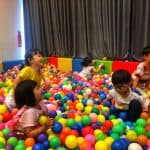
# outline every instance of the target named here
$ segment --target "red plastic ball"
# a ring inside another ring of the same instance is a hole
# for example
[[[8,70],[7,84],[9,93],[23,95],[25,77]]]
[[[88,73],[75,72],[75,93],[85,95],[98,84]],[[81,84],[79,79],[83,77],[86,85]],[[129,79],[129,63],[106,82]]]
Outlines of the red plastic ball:
[[[12,117],[12,114],[9,112],[5,112],[3,115],[3,121],[5,122],[9,121]]]
[[[91,126],[87,126],[81,129],[83,130],[81,132],[83,136],[86,136],[88,134],[93,134],[93,132],[94,132],[92,127]]]

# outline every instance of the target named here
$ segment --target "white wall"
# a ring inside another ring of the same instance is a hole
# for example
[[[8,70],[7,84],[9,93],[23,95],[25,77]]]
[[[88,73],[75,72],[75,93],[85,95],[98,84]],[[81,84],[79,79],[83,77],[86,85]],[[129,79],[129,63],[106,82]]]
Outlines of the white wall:
[[[23,59],[24,52],[25,51],[21,49],[23,48],[19,48],[17,44],[17,32],[18,30],[21,31],[21,4],[22,0],[0,0],[0,61],[3,60],[12,60]]]

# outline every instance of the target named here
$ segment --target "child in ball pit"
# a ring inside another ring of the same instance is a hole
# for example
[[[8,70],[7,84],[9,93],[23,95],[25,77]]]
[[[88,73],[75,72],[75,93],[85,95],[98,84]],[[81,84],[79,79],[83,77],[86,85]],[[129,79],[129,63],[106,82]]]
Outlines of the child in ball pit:
[[[41,51],[37,49],[31,49],[27,51],[25,55],[25,64],[26,64],[19,72],[16,78],[13,83],[13,88],[8,94],[6,97],[5,102],[8,107],[8,108],[12,109],[11,108],[15,107],[14,94],[14,90],[19,83],[23,80],[32,80],[36,81],[38,85],[41,85],[43,80],[44,80],[43,71],[42,72],[43,66],[43,55]]]
[[[53,123],[53,118],[51,118],[47,117],[47,121],[46,124],[42,125],[39,124],[39,117],[44,114],[45,115],[47,115],[47,109],[43,103],[40,103],[42,99],[42,90],[41,88],[36,81],[30,80],[24,80],[19,83],[18,84],[15,89],[15,102],[18,109],[22,110],[22,113],[20,113],[19,120],[15,123],[14,130],[15,130],[17,134],[22,134],[26,136],[27,137],[35,137],[41,133],[52,127]]]
[[[100,72],[100,71],[104,66],[104,64],[102,63],[97,67],[99,68],[95,68],[92,62],[92,59],[89,57],[85,57],[83,60],[82,65],[83,69],[82,70],[79,74],[79,76],[85,79],[91,78],[93,75],[99,72]]]
[[[112,99],[114,100],[114,104],[116,108],[116,109],[115,113],[118,117],[121,112],[126,112],[128,115],[128,120],[132,121],[136,121],[139,117],[144,107],[145,108],[150,108],[150,104],[148,99],[147,101],[147,97],[141,96],[131,90],[131,76],[129,72],[125,70],[121,69],[116,71],[112,74],[112,79],[113,89],[109,91],[108,96],[107,94],[107,99],[106,99],[101,103],[104,104],[105,104],[108,99]]]

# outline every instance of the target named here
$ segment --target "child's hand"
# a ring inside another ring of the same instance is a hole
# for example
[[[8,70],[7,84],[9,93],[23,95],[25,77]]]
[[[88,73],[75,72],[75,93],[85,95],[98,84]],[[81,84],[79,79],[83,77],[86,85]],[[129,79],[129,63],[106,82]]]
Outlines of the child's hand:
[[[54,120],[53,118],[48,118],[46,124],[46,128],[51,128],[53,126]]]

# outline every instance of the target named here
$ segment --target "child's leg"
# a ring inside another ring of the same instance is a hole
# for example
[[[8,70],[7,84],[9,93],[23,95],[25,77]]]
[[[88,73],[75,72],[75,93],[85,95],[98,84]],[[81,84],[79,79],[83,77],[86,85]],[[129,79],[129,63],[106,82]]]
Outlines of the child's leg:
[[[129,120],[134,122],[139,118],[142,111],[142,107],[141,103],[137,100],[132,100],[130,104],[129,103],[128,116]]]

